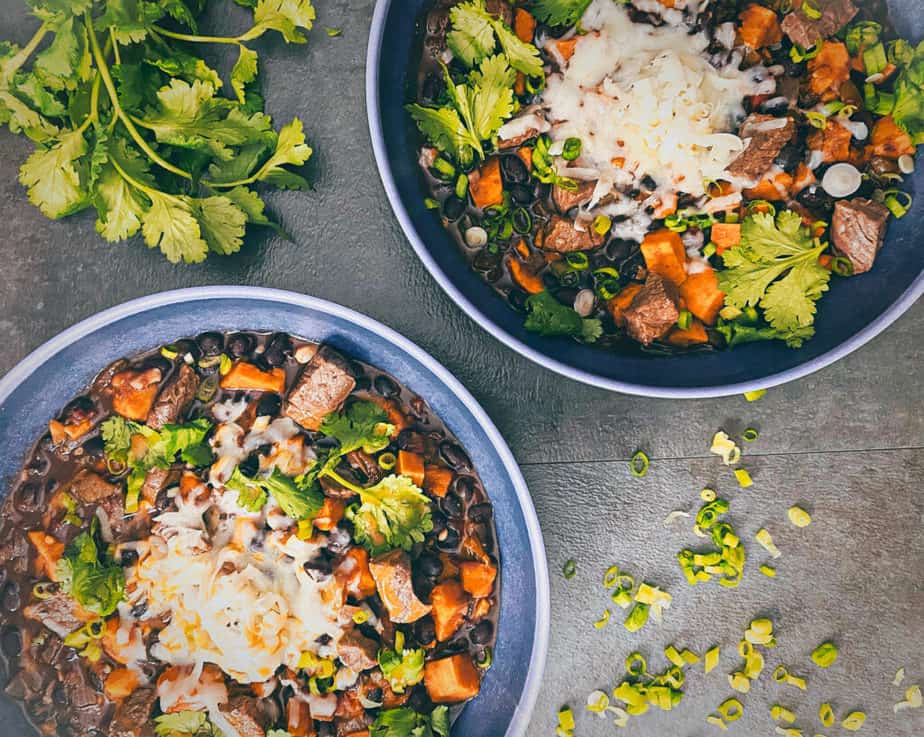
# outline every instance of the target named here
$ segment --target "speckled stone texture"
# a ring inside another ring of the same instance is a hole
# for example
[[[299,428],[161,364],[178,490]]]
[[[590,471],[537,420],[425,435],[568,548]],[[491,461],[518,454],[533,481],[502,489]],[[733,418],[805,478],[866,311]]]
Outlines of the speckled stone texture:
[[[527,734],[553,736],[558,706],[568,702],[578,711],[589,690],[615,686],[626,655],[638,649],[660,670],[662,648],[671,642],[701,652],[715,643],[723,646],[721,666],[706,677],[698,665],[690,669],[683,703],[670,714],[648,713],[621,731],[590,714],[578,713],[579,736],[692,737],[720,734],[703,719],[732,694],[725,676],[740,665],[734,648],[752,617],[773,617],[780,645],[768,658],[768,672],[742,700],[746,713],[728,734],[761,737],[774,734],[768,708],[778,702],[795,710],[805,734],[844,734],[839,728],[821,729],[817,705],[830,700],[839,717],[856,707],[869,715],[861,734],[877,737],[924,735],[924,710],[893,715],[891,706],[903,693],[890,684],[897,667],[905,666],[909,683],[924,683],[924,377],[924,305],[919,304],[878,339],[834,366],[749,404],[741,398],[678,403],[621,396],[582,386],[537,367],[500,345],[459,311],[418,263],[393,217],[375,171],[364,112],[364,57],[373,0],[318,0],[319,25],[306,46],[286,46],[274,40],[262,43],[268,109],[279,123],[300,115],[316,153],[309,168],[315,192],[270,194],[267,201],[295,242],[280,241],[271,231],[255,232],[240,255],[194,267],[174,267],[140,244],[108,246],[96,236],[91,215],[51,222],[30,206],[15,175],[31,144],[0,132],[0,216],[3,238],[0,278],[0,373],[63,328],[101,309],[150,292],[182,286],[241,283],[296,290],[339,302],[379,319],[421,344],[463,381],[492,415],[522,464],[538,508],[552,571],[552,638],[545,682]],[[733,503],[729,517],[749,549],[745,583],[733,591],[711,584],[688,588],[676,564],[676,551],[696,543],[687,519],[665,529],[661,520],[674,508],[695,512],[703,485],[713,485]],[[612,562],[670,591],[675,599],[661,626],[651,625],[634,635],[622,629],[617,616],[601,631],[590,624],[610,605],[600,577]],[[744,492],[707,447],[715,429],[760,428],[760,440],[745,448],[745,462],[756,484]],[[0,0],[2,35],[24,42],[35,25],[19,0]],[[768,558],[752,538],[765,525],[783,551],[773,581],[756,570]],[[826,638],[837,642],[842,652],[834,668],[820,672],[807,657]],[[784,662],[810,682],[806,693],[771,682],[769,670]],[[206,29],[244,27],[245,11],[227,1]],[[626,460],[639,447],[652,457],[651,472],[641,481],[628,476]],[[815,522],[801,531],[789,525],[785,509],[796,502],[812,512]],[[568,582],[559,575],[562,563],[573,556],[579,573]],[[340,38],[326,37],[324,26],[343,28]]]

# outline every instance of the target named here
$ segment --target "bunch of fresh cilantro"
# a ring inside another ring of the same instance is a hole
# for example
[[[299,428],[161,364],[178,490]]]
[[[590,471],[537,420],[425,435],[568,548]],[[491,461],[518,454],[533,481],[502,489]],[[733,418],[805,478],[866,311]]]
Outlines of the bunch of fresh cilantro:
[[[741,310],[761,308],[766,325],[747,320],[723,322],[719,327],[730,345],[757,340],[783,339],[792,347],[798,347],[814,334],[815,303],[828,288],[831,273],[819,263],[819,257],[828,246],[812,236],[797,213],[783,210],[774,218],[770,213],[759,213],[748,216],[742,223],[741,244],[724,252],[722,256],[725,268],[717,272],[720,289],[726,293],[725,304]]]
[[[122,568],[109,557],[104,546],[98,544],[99,521],[94,515],[90,528],[77,536],[66,548],[62,557],[57,563],[56,577],[63,591],[71,597],[86,610],[105,617],[113,613],[124,596],[125,579]]]
[[[50,218],[61,218],[93,207],[97,213],[96,229],[108,242],[122,241],[140,233],[149,247],[159,248],[171,262],[201,262],[210,253],[229,255],[241,249],[247,224],[272,225],[254,185],[262,183],[295,190],[308,186],[305,179],[286,167],[303,165],[311,154],[298,118],[276,133],[257,89],[258,55],[246,44],[273,30],[290,43],[305,43],[302,29],[310,29],[316,14],[309,0],[234,0],[253,11],[253,27],[237,37],[199,36],[196,20],[207,0],[70,0],[27,0],[41,27],[24,47],[0,41],[0,124],[35,141],[36,149],[21,167],[20,178],[32,203]],[[222,96],[223,80],[194,50],[203,43],[229,46],[238,56],[230,75],[231,96]]]
[[[447,43],[461,71],[454,75],[448,66],[443,66],[446,86],[445,105],[429,107],[411,103],[407,108],[425,137],[439,150],[466,166],[485,156],[484,142],[493,142],[500,128],[515,112],[518,105],[513,94],[517,71],[532,78],[544,76],[542,60],[536,47],[519,39],[505,23],[487,12],[483,0],[472,0],[453,7],[450,13],[451,29],[447,36]]]
[[[561,303],[547,291],[527,297],[526,304],[528,315],[524,324],[526,329],[544,336],[570,336],[587,343],[594,343],[602,334],[602,326],[599,319],[591,318],[583,318],[573,309]]]
[[[404,707],[380,711],[370,728],[370,737],[449,737],[450,725],[448,707],[444,706],[438,706],[428,715],[417,712],[410,708]]]
[[[590,4],[592,0],[535,0],[532,6],[533,13],[539,20],[551,26],[572,26],[578,22]]]

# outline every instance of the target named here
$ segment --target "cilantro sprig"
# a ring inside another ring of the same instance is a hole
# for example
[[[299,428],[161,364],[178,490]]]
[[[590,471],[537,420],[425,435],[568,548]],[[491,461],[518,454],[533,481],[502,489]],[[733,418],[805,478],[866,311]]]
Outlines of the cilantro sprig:
[[[89,529],[79,534],[66,548],[63,556],[58,562],[56,575],[64,592],[70,596],[85,609],[100,616],[105,617],[113,613],[124,596],[125,579],[122,568],[109,557],[104,546],[98,544],[99,521],[94,515]]]
[[[404,707],[380,711],[370,729],[370,737],[449,737],[450,728],[448,706],[438,706],[429,715],[416,712],[412,708]]]
[[[760,307],[767,322],[774,332],[773,336],[786,340],[791,347],[797,347],[814,334],[815,303],[827,289],[831,274],[817,260],[827,246],[814,238],[797,213],[783,210],[775,218],[767,213],[757,213],[746,217],[742,224],[741,244],[722,253],[725,269],[717,272],[720,289],[726,293],[726,304],[741,309]]]
[[[532,12],[539,20],[551,26],[572,26],[578,22],[590,4],[592,0],[535,0],[532,5]]]
[[[499,45],[513,69],[532,77],[542,77],[544,72],[542,60],[536,47],[519,39],[515,33],[501,20],[487,12],[484,0],[473,0],[454,6],[450,12],[451,29],[447,36],[447,43],[454,56],[471,68],[493,54]]]
[[[274,30],[288,43],[304,43],[316,15],[309,0],[237,0],[254,11],[252,26],[238,37],[200,36],[196,19],[206,2],[128,0],[30,0],[29,5],[42,24],[24,47],[0,41],[0,124],[35,141],[36,148],[21,167],[20,178],[31,202],[49,218],[58,219],[93,207],[98,214],[96,229],[105,240],[116,243],[140,233],[149,247],[159,248],[171,262],[200,262],[210,253],[228,255],[241,249],[247,225],[272,225],[253,186],[262,183],[289,189],[305,189],[307,180],[287,167],[303,165],[311,155],[300,120],[294,119],[276,133],[257,89],[258,54],[247,44]],[[196,44],[225,45],[238,55],[229,77],[232,97],[221,97],[222,79],[205,61],[191,53]],[[166,20],[185,29],[183,33],[164,26]]]
[[[547,290],[527,297],[526,306],[529,313],[524,324],[527,330],[546,336],[570,336],[587,343],[594,343],[603,332],[600,320],[593,318],[583,318],[573,309],[562,304]]]

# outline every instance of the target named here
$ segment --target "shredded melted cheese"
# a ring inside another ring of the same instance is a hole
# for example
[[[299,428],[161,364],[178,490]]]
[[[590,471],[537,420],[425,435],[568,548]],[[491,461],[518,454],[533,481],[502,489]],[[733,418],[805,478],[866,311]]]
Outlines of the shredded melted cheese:
[[[742,101],[745,96],[772,92],[776,83],[762,66],[739,71],[740,58],[733,54],[726,65],[716,68],[708,59],[709,39],[701,32],[692,34],[679,13],[659,27],[632,21],[625,7],[610,0],[593,0],[580,23],[586,33],[578,38],[573,55],[567,62],[562,58],[563,72],[550,75],[542,100],[555,142],[574,136],[582,141],[582,156],[570,166],[597,174],[579,178],[599,180],[598,195],[611,188],[626,189],[647,175],[654,179],[661,194],[683,192],[699,197],[705,194],[704,182],[722,178],[726,169],[746,145],[732,132],[744,112]],[[554,39],[546,46],[554,57],[557,53]]]

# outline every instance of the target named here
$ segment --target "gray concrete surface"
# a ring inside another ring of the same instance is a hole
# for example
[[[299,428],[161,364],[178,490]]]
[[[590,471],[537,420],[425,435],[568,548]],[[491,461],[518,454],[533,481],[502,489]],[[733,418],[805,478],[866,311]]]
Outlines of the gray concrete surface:
[[[315,192],[270,194],[269,204],[296,242],[283,242],[267,231],[253,235],[241,255],[195,267],[174,267],[139,243],[110,247],[97,238],[89,215],[52,223],[30,206],[15,174],[30,149],[28,142],[0,132],[0,221],[3,239],[0,273],[0,374],[63,328],[101,309],[157,290],[203,284],[242,283],[296,290],[340,302],[381,320],[425,347],[467,385],[495,419],[523,467],[541,519],[552,573],[552,638],[543,689],[527,734],[553,736],[556,710],[566,702],[578,709],[589,690],[615,686],[627,654],[638,649],[654,667],[664,667],[660,650],[671,642],[698,650],[723,645],[721,666],[706,677],[699,666],[691,668],[682,704],[670,714],[648,713],[621,731],[590,714],[578,713],[579,737],[623,734],[641,737],[692,737],[719,733],[703,719],[731,694],[725,676],[739,665],[734,649],[751,617],[773,616],[781,645],[768,656],[768,671],[742,701],[746,712],[729,734],[774,735],[768,708],[775,702],[795,709],[806,734],[844,735],[841,728],[822,729],[817,719],[818,703],[830,700],[839,716],[856,707],[870,715],[861,735],[905,737],[924,734],[924,710],[893,715],[891,706],[902,694],[890,684],[897,667],[905,666],[909,683],[924,683],[924,408],[921,370],[924,306],[920,303],[881,337],[834,367],[774,391],[753,405],[739,398],[682,403],[618,396],[569,381],[531,364],[503,347],[460,312],[419,264],[392,216],[374,167],[363,105],[365,47],[373,0],[318,0],[318,29],[304,48],[266,43],[265,89],[269,110],[279,122],[300,115],[316,152],[311,169]],[[709,483],[732,501],[730,518],[748,545],[749,559],[744,584],[733,591],[711,584],[690,588],[684,583],[674,557],[680,548],[697,542],[685,521],[666,529],[661,522],[669,510],[698,508],[698,491]],[[615,562],[675,595],[663,624],[628,634],[615,619],[601,631],[591,624],[609,604],[600,577]],[[741,492],[721,462],[708,454],[709,438],[718,427],[759,427],[760,441],[746,447],[745,464],[754,472],[754,487]],[[19,0],[1,0],[2,36],[24,40],[34,26]],[[784,552],[773,581],[757,572],[766,557],[752,534],[767,525]],[[819,671],[807,658],[814,646],[829,637],[839,644],[842,657],[829,671]],[[783,662],[810,680],[806,693],[771,682],[769,670]],[[625,461],[639,447],[652,456],[652,471],[642,481],[629,477]],[[798,531],[787,522],[786,508],[801,502],[816,517],[812,526]],[[568,582],[559,573],[565,559],[578,560],[578,575]],[[243,22],[243,10],[230,4],[221,27]],[[326,37],[324,26],[344,28],[340,38]]]

